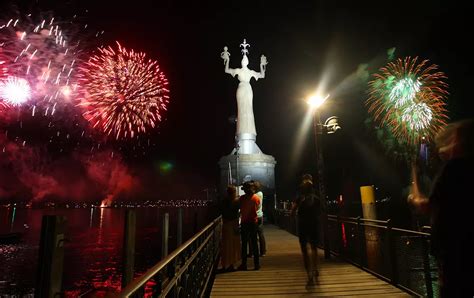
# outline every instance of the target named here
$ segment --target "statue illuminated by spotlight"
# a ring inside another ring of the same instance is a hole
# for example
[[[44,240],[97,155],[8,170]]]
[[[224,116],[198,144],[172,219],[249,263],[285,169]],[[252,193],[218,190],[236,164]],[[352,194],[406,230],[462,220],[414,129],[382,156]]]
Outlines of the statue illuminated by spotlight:
[[[252,77],[256,79],[265,78],[266,65],[268,64],[266,57],[262,54],[260,61],[260,72],[254,71],[248,68],[249,61],[247,56],[249,44],[247,44],[245,38],[242,44],[241,43],[243,57],[241,63],[242,67],[234,69],[229,68],[230,54],[227,50],[227,47],[224,47],[224,51],[221,53],[221,57],[224,61],[225,68],[225,72],[231,74],[234,78],[237,74],[240,83],[239,83],[236,94],[238,114],[237,119],[237,128],[236,133],[237,149],[239,153],[248,154],[261,153],[261,151],[256,144],[256,133],[254,116],[253,111],[253,93],[250,81]]]

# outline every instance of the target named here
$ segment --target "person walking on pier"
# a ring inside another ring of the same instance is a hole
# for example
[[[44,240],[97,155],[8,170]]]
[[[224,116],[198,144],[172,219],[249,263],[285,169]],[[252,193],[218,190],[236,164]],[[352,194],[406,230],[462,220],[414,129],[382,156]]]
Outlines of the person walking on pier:
[[[257,211],[261,203],[259,197],[255,193],[255,185],[250,182],[245,182],[242,187],[242,190],[246,193],[239,198],[241,217],[241,248],[242,262],[238,270],[247,270],[247,250],[248,240],[252,243],[254,262],[254,269],[259,271],[260,267],[257,239],[257,224],[258,222]]]
[[[445,163],[434,183],[430,196],[426,197],[420,193],[414,167],[412,192],[408,197],[408,203],[412,204],[423,213],[429,213],[431,217],[431,252],[437,260],[439,277],[439,291],[440,297],[474,297],[474,284],[472,280],[472,269],[474,265],[474,255],[472,249],[472,241],[474,241],[474,232],[472,222],[472,215],[474,204],[474,120],[470,119],[450,124],[438,134],[435,140],[439,156]]]
[[[304,265],[308,276],[307,287],[313,286],[319,274],[318,267],[318,258],[317,245],[319,238],[319,229],[320,231],[319,217],[321,213],[321,199],[316,195],[313,187],[313,183],[311,175],[305,174],[299,188],[299,194],[293,203],[291,212],[293,216],[296,212],[297,214],[298,237],[303,257]],[[311,256],[308,252],[308,243],[311,248]]]
[[[230,184],[227,188],[227,195],[222,201],[220,210],[223,218],[222,238],[221,255],[221,263],[223,271],[234,271],[234,264],[241,260],[241,248],[239,230],[239,203],[236,186]]]

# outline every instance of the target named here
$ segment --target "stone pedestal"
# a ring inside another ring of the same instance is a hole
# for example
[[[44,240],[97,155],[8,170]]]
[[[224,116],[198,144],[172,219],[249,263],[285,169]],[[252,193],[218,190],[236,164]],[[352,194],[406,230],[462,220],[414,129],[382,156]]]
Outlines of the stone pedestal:
[[[275,187],[275,168],[276,162],[273,156],[260,153],[256,154],[232,154],[224,156],[219,160],[220,172],[219,192],[222,196],[226,196],[226,186],[231,183],[241,185],[245,177],[250,180],[257,180],[262,184],[264,196],[264,203],[263,205],[265,217],[270,217],[271,212],[266,212],[274,209]]]
[[[246,176],[252,180],[259,180],[268,194],[269,190],[273,195],[275,191],[275,181],[274,174],[276,162],[273,156],[261,153],[259,154],[232,154],[222,157],[219,162],[220,170],[220,184],[219,191],[222,195],[226,193],[226,187],[229,183],[238,184],[240,185]],[[233,181],[229,181],[230,177],[231,177]]]

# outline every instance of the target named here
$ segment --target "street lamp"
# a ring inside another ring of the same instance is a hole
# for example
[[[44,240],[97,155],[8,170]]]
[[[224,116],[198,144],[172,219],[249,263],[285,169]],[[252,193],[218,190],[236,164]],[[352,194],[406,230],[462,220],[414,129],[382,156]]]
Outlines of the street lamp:
[[[324,182],[324,164],[322,148],[322,136],[324,132],[330,134],[334,133],[341,128],[338,124],[338,118],[334,116],[327,119],[324,124],[321,123],[319,109],[325,101],[329,98],[329,94],[325,96],[315,95],[308,98],[307,102],[312,110],[313,114],[313,125],[314,129],[317,158],[317,172],[319,191],[319,195],[324,205],[324,209],[322,221],[323,221],[323,231],[324,253],[326,259],[330,259],[330,253],[328,229],[327,204]]]
[[[317,95],[313,95],[308,98],[307,102],[311,109],[317,111],[318,108],[328,99],[329,95],[328,93],[325,97],[324,97],[318,94]]]

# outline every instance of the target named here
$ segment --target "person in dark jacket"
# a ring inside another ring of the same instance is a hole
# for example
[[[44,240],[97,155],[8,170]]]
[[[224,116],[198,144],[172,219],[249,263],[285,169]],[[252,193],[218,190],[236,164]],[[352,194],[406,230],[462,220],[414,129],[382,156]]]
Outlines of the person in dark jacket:
[[[419,190],[415,170],[412,192],[408,197],[408,202],[414,205],[418,210],[431,216],[431,252],[437,260],[439,277],[439,291],[440,297],[474,297],[474,284],[472,280],[472,270],[474,266],[474,257],[472,249],[472,244],[474,240],[472,217],[474,202],[474,120],[470,119],[450,124],[438,134],[435,140],[440,158],[446,162],[434,182],[430,196],[426,198]]]
[[[304,175],[301,183],[299,187],[299,194],[293,203],[291,212],[293,216],[296,212],[297,219],[298,233],[299,241],[303,257],[304,264],[308,279],[307,286],[311,286],[315,284],[315,279],[319,276],[318,265],[318,257],[317,244],[319,240],[320,222],[319,218],[321,213],[321,207],[322,207],[320,198],[315,193],[312,178],[310,175]],[[311,249],[311,256],[308,252],[308,243]]]

